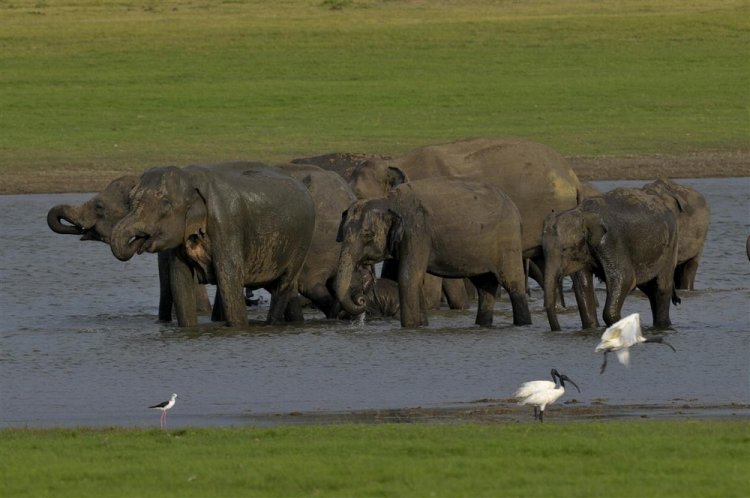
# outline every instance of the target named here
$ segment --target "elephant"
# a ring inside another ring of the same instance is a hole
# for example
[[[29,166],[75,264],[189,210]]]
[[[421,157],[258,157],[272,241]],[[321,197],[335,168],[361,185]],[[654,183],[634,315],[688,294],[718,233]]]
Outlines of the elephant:
[[[315,222],[315,209],[310,193],[302,183],[280,170],[257,163],[233,162],[213,166],[161,167],[146,170],[132,191],[130,211],[114,227],[111,238],[112,253],[123,262],[137,253],[170,251],[172,292],[179,326],[193,326],[197,324],[194,294],[184,291],[196,274],[201,282],[217,284],[228,326],[247,325],[243,287],[264,287],[271,293],[271,301],[266,323],[284,322],[288,302],[297,294],[297,280],[311,243]]]
[[[359,164],[369,159],[389,159],[389,156],[378,155],[376,154],[356,153],[339,152],[337,153],[330,153],[321,155],[298,158],[291,160],[291,164],[305,164],[317,166],[325,170],[332,171],[336,173],[348,182],[355,167]]]
[[[300,294],[307,298],[329,318],[335,318],[338,314],[338,303],[335,298],[332,285],[337,269],[340,244],[335,240],[342,212],[356,199],[348,184],[337,174],[312,165],[290,163],[275,166],[305,184],[315,204],[315,227],[307,257],[299,276],[298,283]]]
[[[669,313],[670,299],[677,305],[678,299],[674,291],[674,270],[677,264],[678,238],[678,211],[676,205],[636,188],[618,188],[601,196],[587,199],[575,208],[548,216],[544,226],[543,245],[546,266],[544,292],[544,304],[552,330],[560,330],[555,309],[557,280],[573,273],[574,286],[583,328],[598,327],[592,273],[606,283],[607,293],[603,314],[604,321],[609,326],[620,319],[623,303],[630,291],[637,287],[648,296],[652,310],[654,326],[661,328],[671,326]]]
[[[138,181],[138,175],[125,175],[114,180],[102,191],[80,206],[62,205],[56,205],[48,211],[47,220],[48,226],[56,233],[65,234],[80,235],[82,240],[100,241],[109,244],[113,226],[128,213],[130,204],[129,193]],[[169,256],[167,252],[158,254],[158,269],[160,281],[159,320],[166,322],[172,321],[172,300],[169,279]],[[205,286],[196,283],[194,286],[198,313],[208,313],[212,309]],[[61,223],[64,219],[68,223]]]
[[[477,324],[483,326],[492,325],[495,296],[499,283],[510,293],[514,325],[525,325],[531,322],[525,286],[522,255],[520,214],[510,198],[496,187],[476,182],[439,177],[410,182],[396,187],[386,198],[356,201],[343,214],[337,237],[342,243],[338,270],[334,284],[336,294],[345,310],[353,315],[365,312],[365,297],[351,290],[352,274],[357,270],[390,258],[398,260],[398,282],[401,326],[416,327],[428,324],[425,302],[421,287],[425,273],[445,278],[469,277],[478,290]]]
[[[394,159],[369,159],[356,166],[351,174],[350,185],[359,199],[367,199],[383,197],[393,188],[402,183],[434,177],[450,177],[483,182],[496,187],[506,193],[515,204],[521,216],[523,231],[523,249],[525,258],[542,257],[542,230],[545,218],[551,211],[560,211],[575,207],[583,197],[581,184],[572,168],[561,155],[546,145],[519,139],[491,138],[462,139],[448,144],[424,146]]]
[[[374,285],[370,286],[364,293],[366,304],[366,316],[371,317],[394,317],[399,315],[399,289],[397,281],[386,278],[379,278],[374,280]],[[460,286],[464,286],[463,279],[442,279],[426,273],[422,286],[426,310],[434,310],[440,308],[444,292],[443,287],[444,282],[455,283]]]
[[[667,202],[677,202],[679,231],[678,244],[678,259],[674,277],[676,290],[694,290],[694,284],[697,271],[703,252],[710,221],[710,208],[704,196],[691,187],[681,185],[667,179],[659,179],[641,187],[645,192],[662,197]]]

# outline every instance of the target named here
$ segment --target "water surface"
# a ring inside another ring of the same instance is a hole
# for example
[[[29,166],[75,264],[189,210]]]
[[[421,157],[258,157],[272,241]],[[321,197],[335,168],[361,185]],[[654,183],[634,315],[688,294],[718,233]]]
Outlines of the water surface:
[[[375,409],[451,407],[487,398],[505,399],[522,381],[545,378],[553,367],[575,379],[583,393],[566,393],[564,399],[576,399],[582,405],[744,405],[750,403],[750,264],[745,253],[745,240],[750,230],[750,178],[682,180],[707,196],[712,208],[711,225],[694,292],[681,291],[682,304],[672,310],[673,328],[666,332],[677,353],[658,345],[641,346],[633,351],[631,369],[612,361],[605,375],[598,375],[601,357],[593,352],[601,331],[582,331],[572,294],[567,294],[569,308],[560,315],[562,332],[549,332],[539,289],[531,291],[532,327],[513,327],[507,297],[496,306],[495,324],[490,330],[473,326],[474,311],[431,313],[429,328],[403,331],[396,320],[369,321],[363,324],[329,321],[311,310],[305,324],[270,328],[257,323],[244,330],[230,330],[204,320],[200,328],[184,329],[157,323],[158,283],[155,255],[141,255],[124,264],[114,259],[107,245],[56,234],[46,228],[46,210],[58,203],[81,203],[93,194],[0,196],[0,214],[6,235],[0,250],[0,307],[0,426],[158,425],[158,414],[145,408],[177,392],[180,397],[169,418],[171,426],[242,424],[289,412],[322,413]],[[648,334],[652,320],[647,300],[634,294],[626,301],[623,313],[641,312]],[[646,182],[596,182],[603,189]],[[266,309],[250,309],[250,320],[263,319]]]

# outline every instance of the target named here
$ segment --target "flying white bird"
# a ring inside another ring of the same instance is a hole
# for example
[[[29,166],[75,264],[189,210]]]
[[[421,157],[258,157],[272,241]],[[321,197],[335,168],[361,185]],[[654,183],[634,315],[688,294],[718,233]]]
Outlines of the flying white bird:
[[[175,392],[171,396],[170,400],[162,402],[158,404],[148,407],[154,409],[161,410],[162,412],[160,419],[160,427],[164,428],[166,426],[167,412],[170,409],[175,405],[175,401],[178,396]]]
[[[556,369],[552,369],[551,374],[553,381],[540,380],[527,382],[521,385],[519,389],[513,395],[515,398],[520,399],[519,404],[524,405],[534,405],[534,418],[543,423],[543,416],[546,405],[553,403],[565,393],[565,380],[574,385],[580,393],[580,388],[570,378],[563,374],[559,374]]]
[[[640,321],[640,316],[637,312],[618,321],[604,331],[599,344],[596,348],[594,352],[604,352],[604,360],[599,373],[603,374],[607,365],[607,354],[614,351],[620,363],[626,366],[629,366],[629,348],[634,345],[640,343],[660,343],[669,346],[672,350],[676,352],[675,348],[660,337],[655,337],[647,338],[643,336]]]

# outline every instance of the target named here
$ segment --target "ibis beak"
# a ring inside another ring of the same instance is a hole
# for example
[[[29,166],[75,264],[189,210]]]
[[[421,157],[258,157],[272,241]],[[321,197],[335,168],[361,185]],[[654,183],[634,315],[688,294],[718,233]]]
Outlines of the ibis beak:
[[[578,387],[576,383],[569,378],[566,377],[565,380],[569,382],[573,385],[575,386],[579,393],[581,392],[579,387]]]

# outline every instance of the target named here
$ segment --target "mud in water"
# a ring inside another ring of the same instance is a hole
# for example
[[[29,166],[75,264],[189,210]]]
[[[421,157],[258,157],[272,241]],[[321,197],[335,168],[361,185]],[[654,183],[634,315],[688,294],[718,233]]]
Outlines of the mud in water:
[[[187,330],[157,323],[158,283],[155,255],[142,255],[124,264],[116,260],[106,245],[52,233],[46,226],[46,210],[57,203],[79,203],[91,196],[78,194],[0,196],[0,211],[7,236],[0,248],[0,307],[0,426],[158,426],[159,413],[146,408],[176,392],[180,396],[169,416],[169,426],[260,425],[347,422],[462,422],[498,423],[531,420],[531,409],[515,405],[509,396],[525,380],[545,379],[553,367],[570,376],[583,392],[568,391],[546,415],[546,421],[655,417],[748,417],[750,400],[750,264],[744,250],[750,228],[750,178],[683,180],[706,195],[713,211],[709,237],[694,292],[681,291],[682,304],[672,310],[673,328],[665,332],[677,352],[655,343],[634,348],[629,369],[611,359],[605,375],[598,375],[602,357],[593,351],[601,331],[582,331],[571,291],[566,292],[568,308],[560,313],[562,332],[549,332],[539,288],[531,289],[532,327],[514,327],[507,296],[496,307],[495,325],[488,330],[473,325],[474,311],[457,312],[442,310],[431,314],[429,328],[403,331],[396,320],[368,320],[363,323],[331,322],[310,309],[305,324],[281,327],[261,326],[268,304],[247,311],[252,325],[245,329],[229,329],[202,319],[201,326]],[[647,335],[653,332],[647,299],[635,293],[625,304],[624,313],[641,312]],[[642,182],[596,182],[602,189],[646,183]]]

